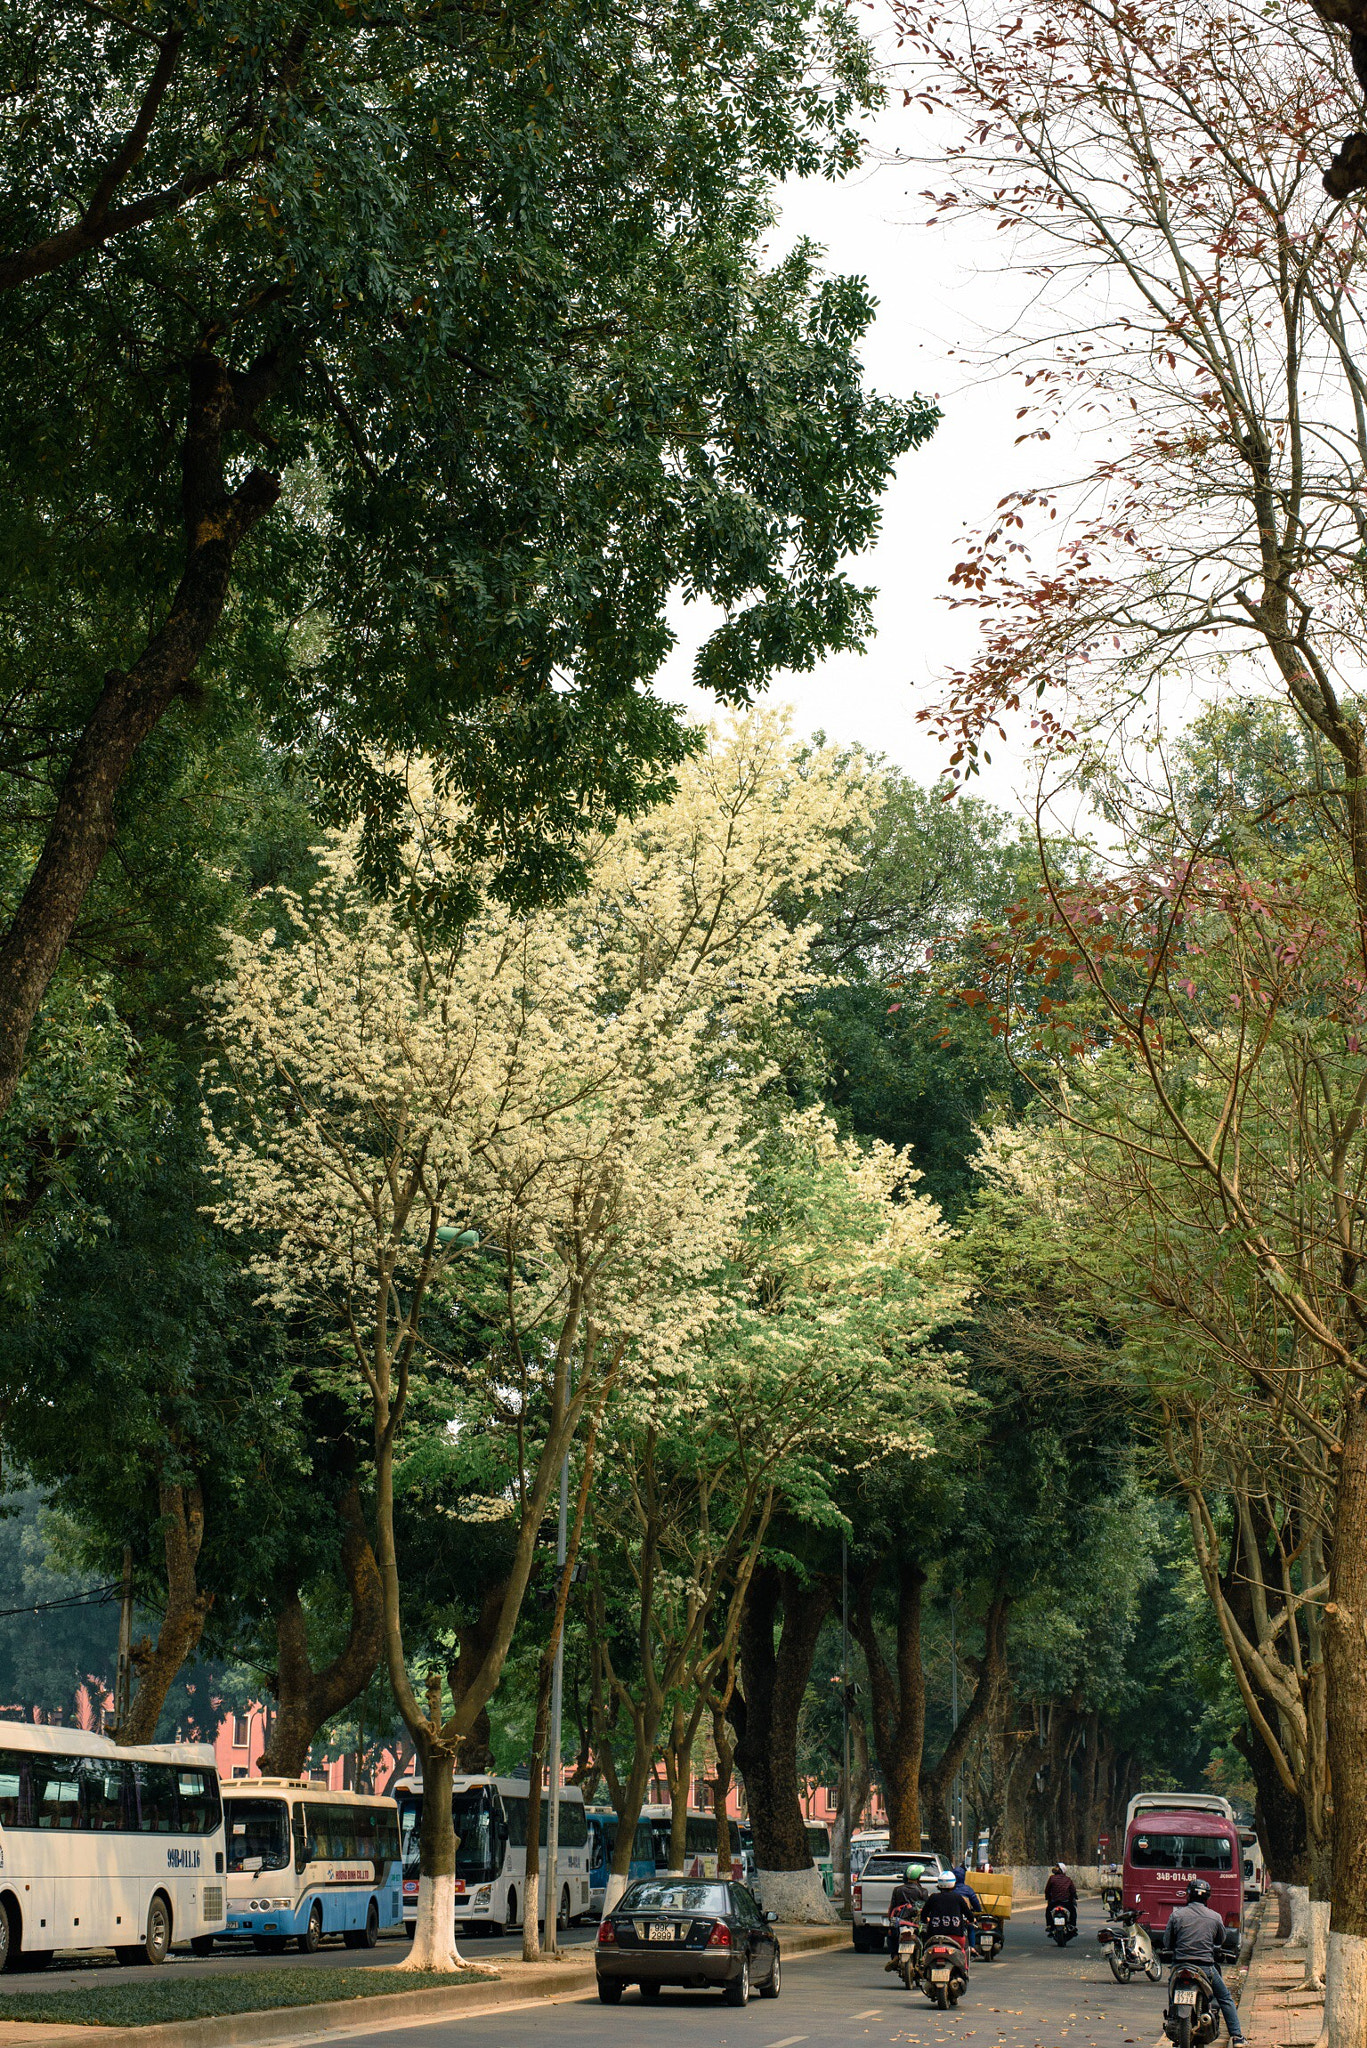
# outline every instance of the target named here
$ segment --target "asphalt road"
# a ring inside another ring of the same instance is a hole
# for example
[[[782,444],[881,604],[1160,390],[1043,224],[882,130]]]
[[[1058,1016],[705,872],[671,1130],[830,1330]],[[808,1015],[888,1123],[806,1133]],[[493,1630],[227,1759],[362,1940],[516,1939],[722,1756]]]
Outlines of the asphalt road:
[[[580,2048],[735,2048],[935,2048],[938,2043],[996,2048],[1152,2048],[1161,2031],[1163,1987],[1143,1981],[1117,1986],[1093,1934],[1101,1918],[1095,1907],[1083,1902],[1079,1938],[1062,1951],[1045,1939],[1038,1907],[1012,1919],[1005,1951],[994,1963],[974,1965],[969,1991],[956,2010],[940,2014],[921,1994],[908,1995],[878,1956],[859,1955],[846,1948],[785,1960],[783,1991],[778,2001],[753,2000],[743,2012],[723,2006],[718,1995],[665,1990],[658,2005],[644,2006],[632,1991],[617,2008],[601,2007],[596,1998],[560,2000],[389,2029],[368,2028],[363,2021],[328,2036],[365,2048]]]

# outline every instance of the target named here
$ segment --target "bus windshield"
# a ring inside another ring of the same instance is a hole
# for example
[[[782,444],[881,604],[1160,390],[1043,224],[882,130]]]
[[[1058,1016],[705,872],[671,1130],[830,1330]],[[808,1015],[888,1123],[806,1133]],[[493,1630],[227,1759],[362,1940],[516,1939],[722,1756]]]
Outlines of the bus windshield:
[[[287,1807],[283,1800],[264,1798],[241,1799],[232,1798],[224,1801],[227,1842],[227,1870],[236,1873],[285,1869],[290,1866],[292,1853]]]
[[[1233,1848],[1228,1836],[1140,1833],[1131,1840],[1130,1857],[1133,1867],[1229,1872],[1233,1864]]]
[[[456,1837],[456,1875],[468,1880],[488,1881],[500,1875],[494,1861],[494,1834],[488,1794],[484,1789],[477,1788],[453,1795],[453,1819]],[[403,1872],[406,1877],[417,1878],[420,1873],[421,1796],[410,1796],[402,1801],[400,1819]]]

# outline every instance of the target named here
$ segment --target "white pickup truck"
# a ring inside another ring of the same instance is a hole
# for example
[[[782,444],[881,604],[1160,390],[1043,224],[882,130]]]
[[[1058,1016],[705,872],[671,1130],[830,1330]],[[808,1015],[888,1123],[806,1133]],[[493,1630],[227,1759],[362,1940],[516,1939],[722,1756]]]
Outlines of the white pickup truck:
[[[933,1879],[941,1869],[950,1867],[937,1853],[926,1851],[892,1851],[883,1849],[870,1856],[854,1883],[852,1893],[853,1946],[857,1951],[868,1952],[885,1946],[889,1906],[893,1889],[901,1880],[907,1864],[919,1864]]]

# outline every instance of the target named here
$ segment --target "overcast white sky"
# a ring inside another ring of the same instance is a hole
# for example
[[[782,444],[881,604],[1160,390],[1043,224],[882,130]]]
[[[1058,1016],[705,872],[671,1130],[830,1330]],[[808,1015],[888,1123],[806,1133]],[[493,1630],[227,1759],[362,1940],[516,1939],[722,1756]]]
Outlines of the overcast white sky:
[[[965,528],[977,526],[1008,490],[1057,475],[1068,453],[1056,443],[1015,445],[1020,388],[1015,382],[966,386],[954,351],[979,344],[983,329],[1011,330],[1027,286],[1003,267],[1001,245],[981,223],[964,218],[947,228],[924,226],[930,208],[916,196],[934,180],[924,165],[875,162],[842,183],[800,181],[786,190],[777,247],[807,234],[826,248],[829,269],[865,275],[880,307],[864,351],[869,381],[895,396],[920,391],[938,396],[945,417],[930,444],[906,458],[886,498],[880,544],[852,566],[857,580],[877,586],[877,635],[864,654],[835,657],[810,675],[779,677],[769,696],[793,704],[799,727],[879,749],[924,782],[943,773],[947,753],[916,718],[943,672],[963,664],[973,649],[974,629],[968,614],[953,614],[944,600]],[[707,628],[697,609],[680,605],[673,617],[681,639],[661,681],[663,692],[704,718],[715,715],[715,702],[688,685],[692,657]],[[1012,809],[1023,757],[993,748],[994,761],[973,786],[976,793]],[[874,133],[881,152],[923,147],[912,113],[896,106],[881,114]]]

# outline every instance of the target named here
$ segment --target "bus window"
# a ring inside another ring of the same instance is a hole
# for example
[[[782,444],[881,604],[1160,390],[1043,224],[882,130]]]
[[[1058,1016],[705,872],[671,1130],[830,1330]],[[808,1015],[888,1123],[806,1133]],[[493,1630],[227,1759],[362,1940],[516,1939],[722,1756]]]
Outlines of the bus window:
[[[75,1758],[54,1758],[34,1758],[36,1786],[37,1826],[44,1830],[73,1830],[78,1826],[79,1790]]]
[[[221,1815],[216,1774],[184,1769],[176,1771],[177,1810],[180,1833],[196,1835],[213,1833],[218,1827]]]
[[[1186,1834],[1140,1834],[1133,1838],[1130,1848],[1130,1859],[1134,1868],[1177,1869],[1207,1872],[1228,1873],[1233,1867],[1233,1843],[1227,1836]]]
[[[253,1872],[288,1869],[291,1861],[291,1848],[287,1809],[284,1801],[279,1799],[233,1797],[228,1803],[226,1812],[227,1872]]]
[[[469,1880],[490,1881],[498,1875],[498,1862],[495,1857],[494,1818],[491,1809],[489,1791],[485,1788],[471,1788],[453,1797],[453,1820],[456,1837],[456,1874]]]
[[[176,1812],[175,1772],[172,1767],[158,1763],[138,1762],[133,1766],[135,1826],[139,1832],[164,1833],[178,1832]]]
[[[14,1828],[27,1824],[27,1808],[25,1759],[14,1753],[0,1753],[0,1827]],[[26,1815],[21,1821],[21,1812]]]

